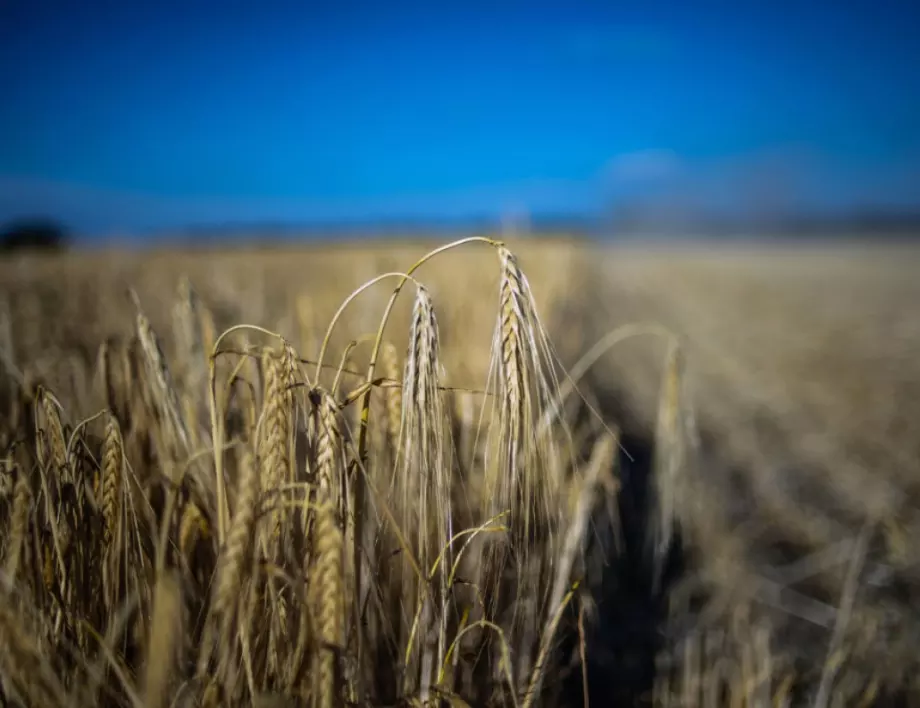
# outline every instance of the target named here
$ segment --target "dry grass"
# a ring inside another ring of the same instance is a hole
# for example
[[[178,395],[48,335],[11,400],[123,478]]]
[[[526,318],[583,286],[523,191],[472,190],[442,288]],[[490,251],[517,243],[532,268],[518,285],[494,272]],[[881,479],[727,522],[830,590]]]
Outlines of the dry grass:
[[[501,244],[478,238],[446,248],[419,243],[274,252],[106,253],[16,257],[0,264],[0,474],[0,701],[14,705],[312,705],[552,705],[653,704],[658,706],[871,705],[893,699],[918,701],[917,555],[908,541],[920,527],[920,397],[919,252],[906,248],[799,250],[609,250],[563,241]]]

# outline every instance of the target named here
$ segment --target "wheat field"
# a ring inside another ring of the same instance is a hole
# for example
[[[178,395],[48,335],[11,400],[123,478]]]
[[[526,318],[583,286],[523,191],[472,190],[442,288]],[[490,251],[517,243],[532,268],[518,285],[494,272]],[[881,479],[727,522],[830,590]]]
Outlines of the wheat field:
[[[23,706],[589,706],[869,706],[920,702],[917,553],[910,542],[920,527],[920,249],[903,245],[742,246],[605,246],[578,241],[472,238],[264,249],[95,251],[9,255],[0,264],[0,702]]]

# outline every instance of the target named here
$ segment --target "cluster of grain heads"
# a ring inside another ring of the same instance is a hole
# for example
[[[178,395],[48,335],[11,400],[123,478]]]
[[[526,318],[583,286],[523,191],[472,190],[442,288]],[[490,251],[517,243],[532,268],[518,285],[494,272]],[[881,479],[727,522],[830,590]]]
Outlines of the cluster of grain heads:
[[[602,436],[583,474],[574,449],[560,405],[554,358],[528,282],[515,257],[502,243],[470,238],[425,255],[405,273],[388,273],[362,286],[347,298],[321,337],[311,302],[302,296],[296,303],[303,352],[296,352],[287,339],[260,327],[239,324],[217,335],[212,317],[187,280],[181,281],[165,348],[136,296],[131,340],[107,339],[97,356],[100,390],[91,407],[78,399],[68,412],[47,388],[36,387],[29,398],[25,447],[8,458],[9,502],[4,505],[3,574],[34,626],[17,645],[9,633],[25,630],[4,614],[3,697],[50,705],[255,705],[271,696],[310,706],[464,703],[540,704],[581,581],[587,532],[613,466],[613,439]],[[435,257],[467,243],[485,244],[498,255],[499,309],[491,353],[486,335],[482,361],[493,361],[485,381],[464,381],[450,394],[438,316],[443,305],[413,273]],[[388,277],[400,279],[374,333],[360,333],[340,352],[334,383],[323,365],[334,331],[357,296]],[[414,285],[407,327],[400,332],[389,316],[406,283]],[[20,657],[49,656],[32,686]],[[580,489],[572,510],[563,491]],[[302,361],[317,365],[315,377],[301,370]]]

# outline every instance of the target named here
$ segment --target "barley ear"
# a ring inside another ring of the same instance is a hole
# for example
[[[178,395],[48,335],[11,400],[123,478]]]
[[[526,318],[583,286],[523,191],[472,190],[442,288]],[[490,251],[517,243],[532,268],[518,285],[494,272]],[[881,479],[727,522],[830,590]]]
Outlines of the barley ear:
[[[336,518],[336,509],[329,501],[324,501],[316,508],[316,524],[314,530],[315,561],[313,565],[309,584],[310,606],[314,619],[315,636],[317,643],[313,676],[314,704],[317,708],[335,708],[342,705],[344,695],[339,664],[339,655],[344,648],[345,632],[345,586],[343,574],[344,540]]]

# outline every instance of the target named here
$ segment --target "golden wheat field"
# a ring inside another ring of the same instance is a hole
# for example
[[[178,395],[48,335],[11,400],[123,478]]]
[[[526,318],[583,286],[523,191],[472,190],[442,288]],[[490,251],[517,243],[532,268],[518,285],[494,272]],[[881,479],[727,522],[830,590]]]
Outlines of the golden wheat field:
[[[913,705],[920,701],[920,554],[909,540],[920,535],[920,250],[905,246],[604,246],[566,240],[473,240],[222,250],[91,251],[7,256],[0,265],[0,704],[20,706],[588,706],[627,705],[720,707]]]

